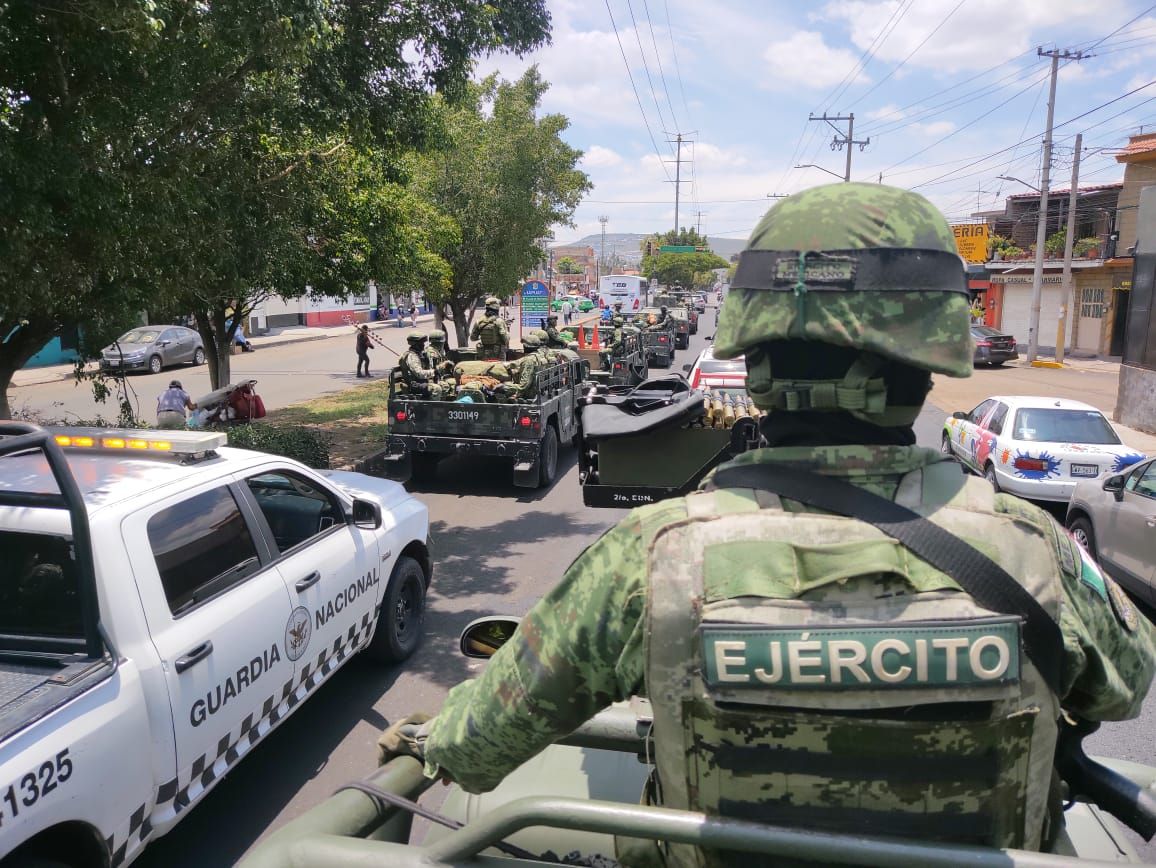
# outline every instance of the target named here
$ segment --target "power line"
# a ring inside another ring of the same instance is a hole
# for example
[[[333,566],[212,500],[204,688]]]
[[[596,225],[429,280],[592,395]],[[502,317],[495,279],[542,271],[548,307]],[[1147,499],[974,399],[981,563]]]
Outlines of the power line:
[[[650,91],[659,119],[660,126],[665,127],[665,121],[663,118],[651,76],[645,52],[643,48],[640,33],[630,0],[625,0],[632,22],[643,65]],[[673,114],[672,116],[672,127],[677,128],[677,124],[673,122]]]
[[[609,0],[605,0],[606,7],[620,50],[632,89],[655,153],[659,160],[659,164],[668,181],[671,180],[651,129],[634,81],[626,54],[610,7]]]
[[[648,0],[643,0],[644,10],[645,12],[652,43],[663,89],[674,126],[677,128],[678,124],[661,61],[653,26],[648,6]]]
[[[676,76],[678,81],[681,98],[688,123],[693,124],[683,85],[683,81],[679,64],[676,47],[670,20],[668,0],[664,0],[664,6],[668,35],[672,48],[672,54],[675,64]]]
[[[1149,13],[1156,9],[1156,3],[1144,10],[1136,16],[1110,33],[1106,36],[1101,38],[1082,51],[1089,52],[1093,50],[1108,39],[1117,34]]]
[[[939,22],[916,47],[882,78],[877,82],[866,92],[857,98],[848,108],[852,108],[876,90],[906,64],[948,21],[964,4],[967,0],[959,0],[956,6],[942,18]]]

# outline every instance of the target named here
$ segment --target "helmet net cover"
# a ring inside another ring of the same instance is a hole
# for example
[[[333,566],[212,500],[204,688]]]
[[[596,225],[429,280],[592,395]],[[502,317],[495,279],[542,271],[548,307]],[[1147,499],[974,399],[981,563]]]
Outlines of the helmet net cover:
[[[714,339],[715,358],[737,358],[763,343],[790,340],[804,340],[855,348],[874,356],[953,377],[969,377],[974,367],[966,276],[948,222],[922,195],[877,184],[838,183],[807,190],[780,201],[760,220],[743,253]],[[890,274],[902,275],[901,280],[887,283]],[[902,258],[901,269],[891,265]]]

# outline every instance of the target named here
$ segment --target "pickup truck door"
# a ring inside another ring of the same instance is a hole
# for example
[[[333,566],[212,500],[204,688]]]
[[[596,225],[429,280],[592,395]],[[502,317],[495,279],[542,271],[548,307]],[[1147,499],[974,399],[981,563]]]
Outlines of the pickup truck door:
[[[153,644],[162,662],[177,751],[175,779],[158,782],[158,819],[164,823],[167,807],[178,813],[196,800],[285,713],[285,698],[293,678],[293,665],[285,646],[285,630],[293,607],[288,592],[255,526],[255,517],[238,486],[222,482],[173,497],[128,516],[123,527],[129,551],[143,553],[132,560]]]
[[[292,470],[277,468],[247,476],[244,482],[265,525],[277,559],[276,565],[292,599],[294,609],[285,633],[285,648],[296,666],[294,691],[301,700],[368,638],[383,584],[376,532],[355,527],[350,521],[342,498],[325,483]]]

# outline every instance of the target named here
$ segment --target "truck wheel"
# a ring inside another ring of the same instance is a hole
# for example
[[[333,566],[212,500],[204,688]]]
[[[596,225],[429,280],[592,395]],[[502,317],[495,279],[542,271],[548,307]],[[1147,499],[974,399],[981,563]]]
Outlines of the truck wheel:
[[[539,488],[549,487],[555,479],[557,471],[559,444],[555,428],[551,425],[547,425],[545,433],[540,444],[539,463]]]
[[[405,660],[416,650],[422,635],[424,616],[425,576],[419,563],[406,555],[398,559],[389,581],[374,635],[366,650],[367,655],[373,660],[383,663],[396,663]]]
[[[440,456],[436,454],[424,453],[411,453],[411,480],[421,483],[432,481],[436,476],[437,468],[440,461]]]

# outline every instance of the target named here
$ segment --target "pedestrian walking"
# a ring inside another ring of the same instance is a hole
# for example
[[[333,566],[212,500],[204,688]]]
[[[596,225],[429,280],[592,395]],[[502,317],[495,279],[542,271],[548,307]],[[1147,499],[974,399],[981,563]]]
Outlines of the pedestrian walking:
[[[369,351],[371,343],[368,326],[363,324],[357,332],[356,346],[357,358],[357,369],[356,376],[359,378],[372,376],[369,372]]]
[[[157,427],[164,429],[184,429],[187,423],[186,410],[195,410],[197,405],[183,388],[180,380],[172,380],[168,388],[158,397],[157,408]]]
[[[573,310],[573,306],[569,299],[563,299],[561,306],[561,311],[563,315],[563,319],[564,325],[569,325],[571,322]]]

